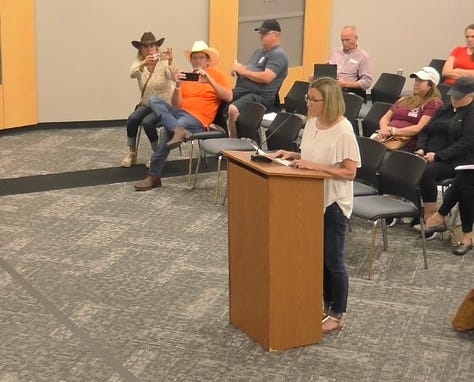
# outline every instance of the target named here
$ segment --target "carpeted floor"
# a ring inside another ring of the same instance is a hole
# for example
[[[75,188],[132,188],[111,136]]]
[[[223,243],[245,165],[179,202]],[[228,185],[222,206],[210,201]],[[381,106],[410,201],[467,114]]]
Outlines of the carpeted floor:
[[[469,289],[474,288],[474,251],[463,257],[452,256],[446,242],[438,240],[428,242],[429,270],[423,268],[420,240],[408,225],[399,223],[389,230],[389,251],[382,252],[380,242],[372,282],[366,279],[370,224],[353,218],[346,248],[347,265],[350,276],[350,292],[346,327],[342,331],[326,335],[320,344],[270,354],[228,322],[227,206],[213,204],[214,172],[200,174],[196,190],[191,190],[184,175],[164,178],[162,188],[140,193],[133,191],[134,174],[145,169],[141,166],[131,170],[118,182],[89,182],[88,187],[66,187],[39,188],[28,193],[9,191],[0,195],[0,382],[39,381],[421,381],[474,381],[474,332],[457,333],[450,325],[452,315]],[[0,188],[11,178],[48,179],[39,177],[73,173],[100,174],[117,166],[125,153],[123,128],[46,130],[0,136]],[[189,148],[185,144],[182,157],[176,149],[171,154],[170,161],[186,160]],[[139,159],[143,163],[149,155],[147,144],[142,141]]]

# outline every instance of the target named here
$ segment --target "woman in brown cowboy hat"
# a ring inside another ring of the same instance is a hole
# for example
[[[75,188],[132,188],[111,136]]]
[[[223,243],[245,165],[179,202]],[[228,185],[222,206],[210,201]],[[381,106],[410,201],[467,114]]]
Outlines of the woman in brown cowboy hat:
[[[142,124],[145,132],[150,141],[153,152],[158,146],[158,137],[156,129],[156,124],[160,118],[149,108],[149,100],[150,96],[157,96],[169,103],[174,89],[173,75],[170,67],[173,59],[171,49],[166,49],[161,55],[159,50],[165,39],[161,37],[158,41],[151,32],[145,32],[139,41],[131,41],[132,45],[138,49],[137,56],[131,66],[130,73],[130,77],[137,80],[140,93],[140,100],[135,109],[130,115],[127,121],[127,141],[128,151],[121,163],[121,167],[130,167],[136,163],[137,157],[137,137],[139,125]]]

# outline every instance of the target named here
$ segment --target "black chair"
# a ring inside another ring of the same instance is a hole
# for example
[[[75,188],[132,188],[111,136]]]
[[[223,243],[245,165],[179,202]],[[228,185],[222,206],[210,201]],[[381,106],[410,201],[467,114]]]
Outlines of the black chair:
[[[196,167],[192,189],[196,187],[197,178],[202,160],[209,155],[218,156],[217,175],[215,190],[215,203],[217,203],[219,188],[221,164],[223,156],[221,152],[225,150],[242,151],[251,151],[255,150],[254,146],[248,140],[260,145],[260,126],[263,116],[266,111],[265,106],[259,103],[254,102],[250,102],[243,105],[240,111],[239,116],[236,122],[236,127],[238,138],[220,138],[203,140],[199,141],[200,153]]]
[[[437,87],[441,94],[441,98],[444,105],[451,103],[451,98],[447,93],[451,88],[452,86],[448,84],[443,83],[439,83]]]
[[[307,112],[307,104],[305,100],[305,96],[308,92],[309,82],[303,81],[295,81],[291,87],[288,93],[284,98],[284,110],[287,112],[300,114],[306,116]]]
[[[404,86],[406,79],[405,77],[397,74],[389,73],[381,73],[378,79],[371,90],[371,98],[372,102],[383,102],[394,103],[399,98]]]
[[[361,167],[357,169],[356,177],[353,186],[353,193],[354,197],[369,195],[374,195],[378,194],[378,182],[377,180],[379,168],[383,160],[386,150],[386,146],[379,142],[366,137],[358,136],[357,139],[361,160]]]
[[[304,126],[304,120],[299,116],[295,114],[286,112],[279,112],[265,133],[266,143],[268,150],[275,150],[282,149],[290,151],[297,151],[298,149],[296,141],[300,131]]]
[[[190,142],[189,158],[188,167],[188,184],[191,184],[192,168],[194,149],[194,145],[195,141],[199,141],[209,139],[213,139],[226,137],[228,135],[227,130],[227,124],[226,115],[228,104],[227,102],[221,102],[219,106],[214,119],[208,130],[199,132],[193,134],[186,139]],[[180,148],[181,151],[181,145]]]
[[[428,66],[433,68],[437,70],[440,76],[440,79],[442,79],[442,72],[444,65],[446,61],[445,59],[432,59],[428,65]]]
[[[388,249],[386,219],[409,217],[420,219],[422,246],[423,250],[424,267],[427,268],[427,264],[425,240],[425,229],[423,221],[423,210],[421,196],[418,185],[426,166],[426,162],[421,158],[413,154],[401,151],[387,151],[380,167],[377,181],[379,194],[355,197],[352,215],[372,222],[371,247],[368,259],[368,279],[372,278],[375,253],[376,232],[378,221],[382,223],[384,250]]]
[[[370,137],[375,131],[379,129],[379,122],[382,117],[386,114],[393,105],[393,104],[385,102],[376,102],[371,105],[369,110],[362,120],[361,124],[362,128],[362,136]]]
[[[360,135],[359,131],[358,118],[363,102],[364,104],[364,100],[361,96],[351,93],[343,92],[343,96],[346,110],[344,115],[351,123],[353,127],[354,131],[356,135]]]
[[[385,102],[374,102],[364,118],[362,120],[362,135],[366,137],[370,137],[375,131],[379,129],[379,122],[383,115],[385,115],[387,111],[391,108],[392,104]]]

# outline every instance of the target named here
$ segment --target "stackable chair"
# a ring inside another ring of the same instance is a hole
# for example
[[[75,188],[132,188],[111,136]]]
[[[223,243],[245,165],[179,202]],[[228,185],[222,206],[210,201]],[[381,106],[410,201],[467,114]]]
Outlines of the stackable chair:
[[[356,94],[352,93],[343,92],[343,96],[345,104],[345,108],[346,110],[344,115],[351,123],[353,127],[355,135],[360,135],[359,131],[358,118],[363,102],[364,104],[364,99],[360,96]]]
[[[221,152],[225,150],[240,151],[251,151],[255,150],[254,146],[250,142],[260,145],[260,125],[264,114],[266,110],[265,106],[259,103],[254,102],[250,102],[243,105],[240,111],[239,116],[236,122],[236,127],[238,138],[223,138],[209,139],[199,142],[200,153],[196,167],[192,189],[194,189],[196,185],[200,167],[202,161],[206,159],[208,155],[217,156],[218,160],[217,169],[217,175],[215,187],[215,203],[217,203],[219,190],[221,164],[223,156]]]
[[[361,167],[357,169],[356,176],[353,185],[353,193],[354,197],[378,194],[378,180],[377,180],[379,168],[384,158],[386,148],[384,144],[366,137],[358,136],[357,139],[361,160]]]
[[[423,220],[423,211],[421,195],[418,185],[426,166],[426,162],[421,158],[413,154],[401,151],[387,151],[378,172],[378,194],[355,197],[352,215],[372,222],[371,245],[368,260],[368,278],[372,280],[373,270],[373,264],[376,248],[376,236],[378,223],[381,221],[384,247],[384,251],[388,249],[387,230],[385,219],[408,217],[420,219],[423,259],[425,268],[428,268],[426,253],[425,228]]]
[[[379,77],[374,85],[371,90],[371,98],[372,102],[383,102],[394,103],[400,98],[401,92],[405,83],[406,79],[405,77],[397,74],[389,73],[381,73]]]
[[[383,115],[391,108],[392,104],[385,102],[374,102],[371,107],[363,119],[361,124],[362,128],[362,135],[366,137],[370,137],[375,131],[379,129],[379,122]]]
[[[304,119],[297,114],[285,112],[279,112],[265,133],[267,150],[276,150],[281,149],[291,151],[297,151],[298,149],[296,142],[300,131],[304,126]]]

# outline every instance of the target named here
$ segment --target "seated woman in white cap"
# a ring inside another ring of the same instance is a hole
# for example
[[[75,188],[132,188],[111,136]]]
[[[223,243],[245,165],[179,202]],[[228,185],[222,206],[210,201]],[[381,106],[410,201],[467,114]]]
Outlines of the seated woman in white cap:
[[[158,148],[158,137],[155,124],[159,121],[159,117],[149,108],[149,100],[151,96],[158,96],[168,102],[170,102],[174,87],[173,76],[171,68],[173,59],[171,49],[167,49],[161,56],[159,50],[165,39],[161,37],[158,41],[152,32],[145,32],[139,41],[131,41],[132,45],[138,49],[137,55],[130,69],[130,77],[137,80],[140,93],[140,100],[135,109],[128,118],[126,127],[128,151],[121,163],[121,167],[130,167],[136,163],[137,157],[137,137],[139,126],[141,123],[151,144],[152,152]]]
[[[171,100],[171,104],[160,98],[156,97],[150,97],[150,108],[161,117],[161,122],[164,128],[162,132],[158,148],[152,153],[148,177],[134,185],[136,191],[144,191],[161,186],[161,174],[170,150],[177,147],[193,133],[201,132],[208,129],[216,114],[221,101],[228,102],[232,99],[232,92],[229,82],[223,73],[213,68],[219,60],[219,54],[217,50],[209,47],[204,41],[195,41],[191,50],[185,50],[184,55],[191,65],[195,74],[194,78],[188,78],[183,71],[176,72],[175,77],[176,85]]]
[[[416,73],[412,73],[410,77],[415,79],[412,95],[401,97],[380,120],[379,125],[378,139],[383,140],[391,136],[395,136],[399,135],[412,137],[408,140],[404,149],[413,153],[416,143],[417,137],[422,128],[429,122],[431,118],[442,106],[441,95],[437,88],[440,78],[439,74],[434,68],[428,67],[424,67]]]

